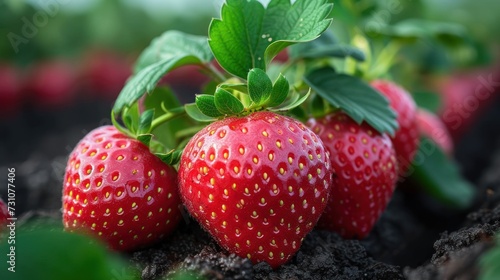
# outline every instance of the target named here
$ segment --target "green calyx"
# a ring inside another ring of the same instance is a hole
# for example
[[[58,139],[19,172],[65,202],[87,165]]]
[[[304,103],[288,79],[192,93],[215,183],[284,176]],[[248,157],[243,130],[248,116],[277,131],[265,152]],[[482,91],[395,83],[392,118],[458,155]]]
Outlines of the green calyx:
[[[115,127],[124,134],[141,142],[145,145],[149,147],[150,151],[160,158],[164,162],[170,165],[174,165],[178,163],[184,142],[194,133],[193,128],[200,129],[199,125],[187,115],[185,110],[172,91],[164,87],[157,87],[150,95],[146,95],[141,101],[135,103],[129,107],[124,107],[118,116],[112,111],[112,121]]]
[[[192,118],[198,121],[207,122],[231,116],[243,116],[258,111],[273,111],[277,112],[290,110],[302,104],[310,94],[310,90],[301,95],[296,89],[290,90],[290,86],[288,81],[281,73],[273,84],[267,73],[257,67],[248,72],[247,83],[239,83],[237,79],[226,83],[220,84],[215,90],[214,94],[205,94],[197,95],[195,103],[185,105],[186,113]]]

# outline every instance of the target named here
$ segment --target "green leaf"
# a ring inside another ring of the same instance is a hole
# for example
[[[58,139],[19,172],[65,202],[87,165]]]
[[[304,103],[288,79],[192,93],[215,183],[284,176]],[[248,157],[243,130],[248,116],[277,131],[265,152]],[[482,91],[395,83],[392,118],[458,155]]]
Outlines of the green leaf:
[[[500,266],[498,265],[500,262],[500,245],[498,240],[499,236],[497,234],[496,246],[491,249],[481,256],[479,261],[480,273],[478,279],[481,280],[495,280],[500,279]]]
[[[223,114],[226,115],[235,115],[241,113],[244,109],[244,107],[242,103],[234,96],[228,91],[221,88],[218,88],[215,93],[214,97],[215,105],[218,111]]]
[[[332,7],[326,0],[298,0],[292,5],[289,0],[271,0],[266,9],[260,2],[253,0],[227,0],[221,10],[221,19],[213,19],[209,28],[209,44],[219,64],[227,71],[241,78],[245,79],[249,70],[255,68],[265,70],[270,61],[283,49],[295,43],[311,41],[315,39],[331,25],[331,19],[326,19],[330,12]]]
[[[459,24],[420,19],[407,19],[402,21],[401,21],[394,24],[382,26],[376,30],[371,30],[376,32],[380,35],[388,36],[395,39],[407,40],[412,40],[428,38],[433,38],[445,44],[449,43],[453,44],[466,42],[464,40],[467,36],[466,30]]]
[[[248,79],[248,89],[250,98],[256,105],[260,105],[264,103],[269,97],[273,88],[272,82],[267,75],[265,71],[260,69],[256,68],[249,71],[247,81]]]
[[[334,57],[342,58],[351,57],[359,61],[364,61],[366,58],[364,53],[360,50],[356,48],[349,45],[343,44],[338,43],[332,32],[328,32],[329,30],[324,33],[317,39],[313,41],[301,44],[298,44],[291,47],[289,53],[290,57],[294,59],[308,58],[309,59],[313,58]]]
[[[184,65],[193,64],[200,64],[209,62],[211,58],[210,51],[205,39],[203,37],[188,35],[177,32],[167,32],[158,40],[153,42],[152,47],[148,48],[140,58],[136,68],[137,72],[133,77],[129,79],[116,100],[113,110],[117,113],[121,112],[125,106],[130,106],[146,93],[152,92],[158,82],[165,74],[174,69]]]
[[[195,103],[190,103],[192,104],[186,104],[185,106],[185,110],[188,115],[194,120],[201,122],[211,122],[217,120],[217,118],[208,116],[201,112],[201,111]]]
[[[137,136],[137,140],[138,140],[145,145],[145,146],[150,147],[151,140],[153,136],[152,134],[140,134]]]
[[[375,129],[381,133],[386,132],[393,135],[398,126],[396,119],[396,113],[390,108],[388,100],[374,89],[363,81],[356,77],[337,73],[331,68],[323,68],[312,72],[306,76],[305,81],[315,92],[326,100],[333,106],[342,110],[358,123],[365,121]]]
[[[61,229],[55,228],[40,228],[32,231],[18,230],[15,241],[15,273],[8,270],[10,258],[9,254],[13,245],[6,242],[0,243],[2,268],[0,272],[0,279],[9,279],[13,280],[34,279],[68,280],[66,279],[82,280],[93,279],[97,280],[122,279],[140,279],[139,272],[130,270],[128,265],[116,255],[109,253],[102,244],[87,237],[79,234],[65,232]]]
[[[436,199],[444,204],[454,208],[463,209],[468,208],[472,204],[475,193],[475,188],[462,177],[455,163],[450,160],[436,145],[433,141],[428,138],[423,137],[412,166],[413,172],[410,178],[416,181],[423,190]]]
[[[201,63],[206,63],[212,60],[213,56],[208,45],[206,36],[199,36],[187,34],[179,31],[171,30],[164,33],[158,37],[152,40],[151,44],[141,53],[134,67],[134,73],[137,73],[148,66],[161,61],[168,57],[179,56],[192,55],[198,58]]]
[[[201,94],[202,95],[197,95],[195,99],[195,102],[201,112],[207,116],[211,117],[216,118],[223,116],[224,115],[220,112],[219,112],[215,104],[215,98],[213,95]]]
[[[283,103],[286,99],[290,91],[290,86],[288,81],[281,73],[278,78],[275,82],[272,88],[272,91],[268,101],[264,104],[268,107],[274,107],[278,106]]]

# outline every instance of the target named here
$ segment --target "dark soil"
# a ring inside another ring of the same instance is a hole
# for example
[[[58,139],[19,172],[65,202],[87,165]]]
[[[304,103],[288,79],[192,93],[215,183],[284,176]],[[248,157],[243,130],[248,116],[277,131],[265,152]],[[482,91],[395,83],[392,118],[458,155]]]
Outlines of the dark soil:
[[[467,211],[458,212],[443,208],[423,194],[411,188],[398,188],[391,202],[369,237],[363,240],[344,240],[336,234],[324,231],[314,230],[306,237],[300,250],[288,263],[273,271],[265,262],[253,266],[250,261],[225,252],[194,221],[186,217],[174,234],[155,246],[125,255],[130,261],[130,265],[140,270],[143,279],[170,279],[179,271],[188,271],[209,279],[476,279],[478,271],[477,262],[480,256],[493,245],[493,235],[500,230],[500,136],[500,130],[491,128],[500,127],[500,99],[496,99],[488,112],[483,113],[477,124],[457,145],[456,157],[465,176],[477,186],[479,194],[475,206]],[[0,122],[0,128],[3,133],[0,142],[0,170],[16,167],[17,214],[21,224],[27,220],[41,219],[60,225],[61,188],[66,159],[70,151],[85,134],[97,126],[109,123],[109,112],[111,104],[84,102],[78,106],[51,112],[26,112],[14,120]],[[0,180],[6,181],[6,172],[0,172]],[[1,188],[0,195],[5,198],[5,189]]]

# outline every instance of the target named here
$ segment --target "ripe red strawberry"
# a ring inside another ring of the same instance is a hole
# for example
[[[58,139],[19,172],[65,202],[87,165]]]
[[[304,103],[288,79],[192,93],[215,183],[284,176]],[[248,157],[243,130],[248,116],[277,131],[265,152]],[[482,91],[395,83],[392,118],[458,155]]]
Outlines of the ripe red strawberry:
[[[415,103],[410,94],[406,90],[392,82],[383,80],[376,80],[371,83],[372,86],[383,94],[389,100],[391,108],[397,113],[397,120],[399,128],[396,132],[394,137],[392,138],[397,157],[400,175],[404,175],[411,163],[417,151],[419,143],[418,129],[416,119],[416,114],[417,108]]]
[[[420,135],[428,137],[436,143],[447,155],[451,155],[453,151],[453,144],[452,139],[446,127],[442,121],[434,114],[428,111],[420,108],[417,112],[417,121]]]
[[[328,115],[322,118],[309,120],[307,124],[322,140],[329,153],[334,174],[334,178],[329,200],[324,213],[318,223],[318,227],[337,232],[345,238],[363,238],[367,236],[392,197],[397,179],[397,163],[391,139],[387,135],[378,133],[366,123],[358,124],[342,112]]]
[[[179,170],[180,195],[188,210],[194,217],[225,249],[242,257],[249,257],[254,263],[265,261],[275,268],[290,259],[299,248],[304,237],[314,227],[326,204],[332,179],[329,159],[321,141],[313,132],[296,120],[269,112],[256,112],[244,117],[232,117],[213,123],[199,132],[189,141],[182,155]]]
[[[83,229],[89,231],[107,242],[111,248],[118,250],[129,250],[151,244],[172,231],[176,226],[181,217],[179,206],[180,200],[177,190],[177,175],[174,168],[165,164],[158,158],[149,152],[148,148],[140,142],[124,135],[112,126],[103,126],[92,131],[80,141],[69,157],[64,180],[63,195],[63,222],[66,229]]]

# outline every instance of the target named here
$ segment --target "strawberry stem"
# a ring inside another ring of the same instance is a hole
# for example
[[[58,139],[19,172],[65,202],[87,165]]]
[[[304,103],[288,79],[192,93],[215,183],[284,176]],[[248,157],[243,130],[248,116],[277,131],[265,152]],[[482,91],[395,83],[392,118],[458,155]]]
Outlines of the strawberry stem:
[[[396,40],[393,40],[384,47],[379,53],[376,60],[374,61],[369,70],[365,75],[368,80],[372,80],[378,78],[382,76],[386,73],[388,73],[389,69],[394,65],[394,61],[398,52],[402,49],[402,44]]]
[[[154,119],[152,122],[150,131],[153,131],[161,125],[169,121],[179,117],[187,115],[186,110],[185,112],[184,107],[179,107],[177,111],[168,111],[167,113],[160,116]]]

